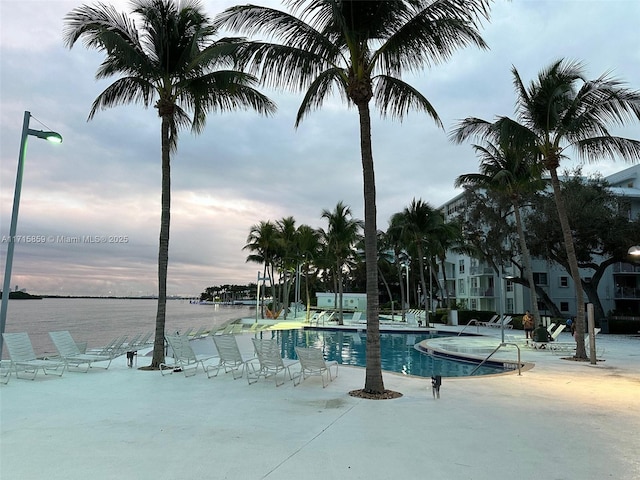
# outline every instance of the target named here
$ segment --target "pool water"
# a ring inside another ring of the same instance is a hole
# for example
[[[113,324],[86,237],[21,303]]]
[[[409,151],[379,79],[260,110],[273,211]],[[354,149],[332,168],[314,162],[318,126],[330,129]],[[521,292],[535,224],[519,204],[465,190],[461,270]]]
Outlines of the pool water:
[[[382,369],[403,374],[427,377],[438,375],[445,377],[452,377],[469,376],[478,364],[436,357],[418,351],[414,346],[424,340],[443,336],[444,335],[431,334],[382,333],[380,335]],[[304,329],[302,330],[283,330],[276,333],[283,350],[282,354],[288,358],[296,358],[294,346],[311,346],[321,349],[326,360],[335,360],[340,364],[366,367],[366,333],[353,331]],[[473,376],[500,373],[506,370],[495,366],[484,365],[473,373]]]

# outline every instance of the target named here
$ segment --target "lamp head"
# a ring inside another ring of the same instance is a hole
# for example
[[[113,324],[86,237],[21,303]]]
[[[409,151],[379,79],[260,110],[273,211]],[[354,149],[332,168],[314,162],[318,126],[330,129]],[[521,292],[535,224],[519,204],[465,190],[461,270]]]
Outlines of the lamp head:
[[[27,134],[34,136],[38,138],[44,139],[52,143],[62,143],[62,137],[59,133],[51,131],[46,131],[29,129]]]
[[[629,248],[628,253],[628,254],[633,256],[640,257],[640,246],[636,245]]]

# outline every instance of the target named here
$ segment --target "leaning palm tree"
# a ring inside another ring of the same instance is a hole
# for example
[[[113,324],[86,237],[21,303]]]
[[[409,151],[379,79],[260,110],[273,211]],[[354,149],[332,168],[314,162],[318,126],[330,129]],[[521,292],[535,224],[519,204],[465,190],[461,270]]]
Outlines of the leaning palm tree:
[[[195,134],[203,131],[207,112],[251,108],[266,115],[276,110],[274,104],[252,87],[257,82],[254,76],[228,69],[234,64],[231,53],[238,40],[231,39],[211,40],[217,31],[196,0],[179,2],[172,0],[132,0],[132,13],[128,16],[105,4],[79,6],[65,17],[64,41],[70,49],[82,37],[86,46],[104,52],[106,56],[96,74],[98,80],[120,76],[98,96],[90,109],[89,119],[93,118],[98,110],[129,103],[136,103],[157,108],[161,123],[162,188],[158,265],[158,301],[153,354],[151,368],[158,368],[164,361],[164,337],[166,306],[166,291],[170,222],[170,156],[177,148],[178,130],[189,125]],[[189,117],[188,111],[193,111],[193,117]]]
[[[640,91],[629,89],[619,80],[606,73],[594,80],[586,80],[583,65],[574,61],[558,60],[540,72],[535,80],[526,87],[517,70],[512,68],[517,97],[516,118],[500,117],[493,123],[476,118],[468,118],[462,121],[451,136],[458,142],[473,136],[507,142],[534,154],[543,167],[549,172],[571,274],[576,290],[576,359],[587,359],[584,339],[585,327],[585,313],[584,296],[571,228],[562,195],[557,171],[562,160],[567,160],[566,150],[573,148],[581,160],[593,162],[605,157],[615,160],[617,155],[626,161],[640,161],[640,141],[612,135],[609,131],[610,125],[623,126],[629,121],[640,120]]]
[[[230,8],[217,17],[217,24],[234,31],[245,32],[250,35],[263,33],[281,43],[253,42],[247,44],[243,60],[252,73],[259,73],[268,85],[306,91],[296,119],[296,126],[313,110],[320,107],[335,89],[358,112],[360,123],[360,143],[364,190],[365,243],[367,304],[367,359],[365,393],[379,395],[385,393],[381,370],[377,265],[375,180],[371,134],[370,104],[373,99],[382,114],[402,119],[412,108],[426,112],[440,125],[439,117],[430,102],[414,88],[400,79],[404,71],[416,71],[448,60],[457,49],[469,45],[486,46],[478,32],[480,22],[488,16],[490,0],[286,0],[285,4],[291,7],[292,14],[265,7],[245,5]]]
[[[540,316],[530,254],[525,237],[521,212],[521,202],[523,195],[535,192],[543,188],[544,184],[540,177],[540,164],[532,161],[531,156],[527,157],[525,151],[505,145],[498,145],[488,142],[485,146],[473,145],[480,159],[480,173],[460,175],[455,182],[456,187],[464,186],[484,189],[494,194],[507,196],[512,206],[522,254],[526,277],[529,285],[531,303],[536,325],[540,322]]]

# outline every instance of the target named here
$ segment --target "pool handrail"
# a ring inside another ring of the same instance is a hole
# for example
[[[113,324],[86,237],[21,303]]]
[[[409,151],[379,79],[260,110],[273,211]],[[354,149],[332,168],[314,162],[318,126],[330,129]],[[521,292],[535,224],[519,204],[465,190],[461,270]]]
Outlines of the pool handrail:
[[[481,363],[477,365],[475,369],[468,376],[472,376],[484,363],[488,361],[491,356],[492,356],[501,348],[508,345],[514,346],[517,348],[518,356],[517,362],[518,370],[518,375],[521,376],[521,357],[520,348],[517,343],[507,343],[503,342],[498,345]]]

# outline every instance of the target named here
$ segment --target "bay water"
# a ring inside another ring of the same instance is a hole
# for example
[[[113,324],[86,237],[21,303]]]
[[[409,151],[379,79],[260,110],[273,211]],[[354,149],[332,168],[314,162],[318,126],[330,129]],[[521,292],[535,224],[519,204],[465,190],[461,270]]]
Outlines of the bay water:
[[[56,354],[56,350],[48,335],[49,331],[68,330],[76,342],[87,342],[88,348],[100,348],[118,336],[126,335],[130,338],[137,334],[155,331],[157,300],[151,299],[70,298],[45,298],[41,300],[9,300],[5,332],[27,332],[30,336],[36,356],[44,356]],[[193,304],[186,300],[167,300],[166,323],[165,328],[167,332],[185,331],[190,328],[199,329],[202,325],[208,329],[222,325],[228,321],[255,316],[255,309],[247,306]],[[2,358],[9,358],[4,346]]]

